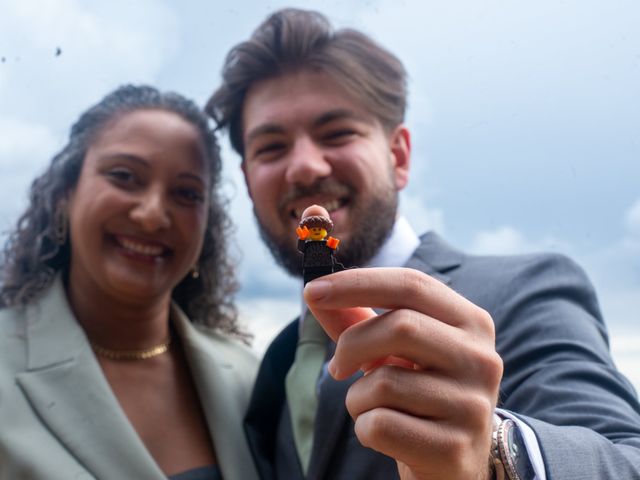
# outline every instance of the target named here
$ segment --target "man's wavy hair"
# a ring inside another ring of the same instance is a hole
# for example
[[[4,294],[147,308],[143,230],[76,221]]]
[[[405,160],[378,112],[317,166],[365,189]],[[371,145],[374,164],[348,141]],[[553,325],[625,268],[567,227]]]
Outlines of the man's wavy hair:
[[[152,87],[125,85],[115,90],[81,115],[77,122],[72,126],[67,144],[52,160],[46,171],[34,180],[30,188],[29,205],[18,221],[15,230],[10,233],[1,259],[0,306],[5,307],[25,305],[32,301],[48,287],[59,272],[66,276],[70,265],[71,247],[68,233],[60,235],[60,214],[69,195],[76,186],[88,148],[106,126],[122,115],[139,110],[161,110],[177,114],[196,128],[204,144],[209,167],[209,194],[208,217],[201,254],[198,261],[199,277],[186,276],[173,290],[172,297],[193,322],[204,324],[236,336],[246,337],[236,323],[237,313],[233,300],[237,287],[234,271],[227,255],[226,243],[231,224],[225,212],[228,203],[220,196],[221,161],[217,141],[205,115],[193,102],[173,92],[163,93]],[[62,236],[67,240],[61,245],[58,239]]]
[[[366,35],[353,29],[333,29],[328,19],[319,12],[290,8],[274,12],[255,30],[250,39],[233,47],[227,55],[222,72],[222,84],[211,96],[205,109],[217,124],[217,129],[228,129],[231,143],[235,151],[244,156],[242,133],[242,111],[247,92],[256,82],[300,71],[324,72],[344,88],[347,93],[377,118],[386,130],[390,131],[404,121],[407,101],[407,73],[401,61]]]

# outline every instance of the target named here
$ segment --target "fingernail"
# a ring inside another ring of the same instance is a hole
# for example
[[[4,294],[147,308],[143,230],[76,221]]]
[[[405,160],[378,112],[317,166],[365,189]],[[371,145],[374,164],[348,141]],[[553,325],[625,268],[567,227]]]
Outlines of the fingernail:
[[[331,282],[324,280],[320,279],[316,279],[306,285],[305,290],[305,296],[313,300],[319,300],[329,295],[331,288]]]
[[[332,358],[328,364],[328,370],[331,376],[335,379],[337,379],[339,374],[339,370],[338,369],[335,365],[334,358],[336,357],[332,357]]]

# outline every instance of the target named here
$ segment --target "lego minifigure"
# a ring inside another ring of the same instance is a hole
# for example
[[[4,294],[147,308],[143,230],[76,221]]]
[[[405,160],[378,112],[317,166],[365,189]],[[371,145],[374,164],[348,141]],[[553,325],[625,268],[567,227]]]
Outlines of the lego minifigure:
[[[340,241],[332,236],[326,237],[333,228],[333,224],[326,209],[317,205],[313,205],[303,210],[302,217],[296,232],[298,236],[298,249],[303,255],[303,274],[304,284],[316,278],[338,271],[344,270],[344,266],[335,260],[334,254]]]

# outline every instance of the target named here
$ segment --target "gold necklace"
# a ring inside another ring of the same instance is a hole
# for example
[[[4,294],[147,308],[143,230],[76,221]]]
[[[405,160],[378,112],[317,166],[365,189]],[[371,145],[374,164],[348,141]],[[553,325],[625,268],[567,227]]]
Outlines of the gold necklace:
[[[158,356],[168,351],[171,341],[170,337],[166,342],[150,348],[137,350],[119,350],[109,349],[98,345],[92,342],[90,344],[94,351],[101,356],[112,360],[121,361],[144,360]]]

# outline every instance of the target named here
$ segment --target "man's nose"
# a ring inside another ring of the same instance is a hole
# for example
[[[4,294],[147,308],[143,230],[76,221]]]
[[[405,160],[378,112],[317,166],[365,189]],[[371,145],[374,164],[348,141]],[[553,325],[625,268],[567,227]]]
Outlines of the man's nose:
[[[171,225],[171,221],[164,193],[160,188],[150,188],[141,195],[137,203],[130,212],[130,218],[141,226],[146,232],[153,232],[167,228]]]
[[[332,170],[331,164],[327,160],[326,153],[322,147],[317,145],[312,139],[305,137],[297,139],[289,154],[289,159],[285,177],[287,182],[291,184],[310,185],[314,183],[317,179],[326,177],[330,175]]]

